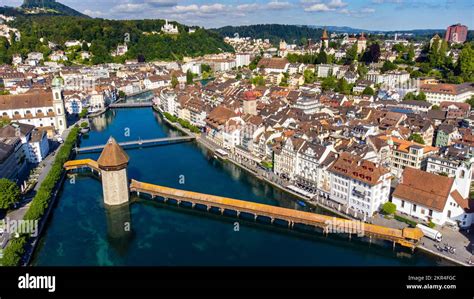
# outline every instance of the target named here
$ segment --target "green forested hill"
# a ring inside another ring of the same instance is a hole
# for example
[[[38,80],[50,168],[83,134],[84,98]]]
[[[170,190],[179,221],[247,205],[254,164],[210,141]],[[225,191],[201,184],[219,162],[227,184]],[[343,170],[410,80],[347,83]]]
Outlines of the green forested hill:
[[[217,33],[202,29],[197,29],[195,33],[189,34],[186,26],[177,23],[180,33],[176,35],[154,34],[142,34],[146,32],[160,32],[162,25],[166,22],[162,20],[117,20],[95,19],[76,17],[52,16],[20,16],[14,21],[9,23],[9,26],[19,29],[21,33],[21,42],[13,41],[11,45],[0,40],[0,63],[5,62],[1,59],[11,59],[12,54],[17,53],[24,55],[32,51],[38,51],[48,55],[51,51],[48,47],[48,41],[63,45],[66,40],[83,40],[91,44],[90,48],[85,46],[83,50],[89,50],[94,56],[91,62],[95,64],[115,61],[109,54],[119,44],[124,43],[125,37],[129,36],[128,46],[129,50],[125,56],[114,59],[118,62],[128,59],[135,59],[139,56],[143,56],[148,61],[158,59],[180,59],[185,56],[196,56],[224,51],[234,51],[230,45],[225,44],[221,36]],[[39,41],[43,37],[43,42]]]
[[[220,28],[214,30],[224,36],[228,36],[233,37],[236,32],[242,37],[249,37],[254,38],[269,39],[273,44],[277,44],[282,39],[289,43],[304,44],[306,43],[307,39],[319,40],[322,34],[322,30],[305,26],[272,24],[259,24],[261,25],[239,26],[228,26]]]
[[[89,17],[69,7],[54,0],[24,0],[23,4],[21,5],[21,9],[25,12],[31,10],[40,9],[43,13],[48,14],[53,14],[69,16]]]

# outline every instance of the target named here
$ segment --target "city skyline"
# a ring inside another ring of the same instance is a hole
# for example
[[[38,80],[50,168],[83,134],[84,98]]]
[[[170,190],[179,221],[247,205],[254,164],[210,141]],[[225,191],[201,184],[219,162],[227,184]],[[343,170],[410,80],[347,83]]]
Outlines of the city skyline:
[[[174,0],[125,0],[115,1],[111,0],[99,1],[85,0],[79,2],[75,0],[61,0],[60,2],[92,17],[115,19],[162,19],[166,18],[190,25],[198,25],[207,28],[214,28],[229,25],[280,24],[326,26],[346,26],[361,29],[380,30],[443,29],[452,24],[459,23],[466,25],[470,28],[474,27],[474,19],[470,13],[474,7],[472,2],[465,0],[436,0],[432,1],[382,0],[361,0],[355,1],[333,0],[277,0],[237,1],[222,0],[218,1]],[[23,0],[6,0],[3,5],[12,6],[20,6]],[[438,17],[441,13],[443,17],[441,21]],[[418,13],[423,8],[423,14]]]

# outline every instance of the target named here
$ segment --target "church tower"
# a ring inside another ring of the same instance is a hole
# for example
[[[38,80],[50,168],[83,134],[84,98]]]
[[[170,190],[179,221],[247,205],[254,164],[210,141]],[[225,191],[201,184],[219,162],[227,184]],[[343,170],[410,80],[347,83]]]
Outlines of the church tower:
[[[329,37],[326,29],[324,29],[321,39],[321,47],[325,46],[324,47],[325,50],[326,48],[326,51],[329,47]]]
[[[109,206],[114,206],[128,203],[129,199],[129,186],[127,170],[129,159],[128,155],[125,152],[118,144],[113,137],[110,137],[101,154],[97,161],[101,171],[104,203]]]
[[[62,93],[62,78],[57,77],[52,80],[53,105],[55,116],[56,124],[56,128],[60,135],[67,127],[65,107],[63,98]]]

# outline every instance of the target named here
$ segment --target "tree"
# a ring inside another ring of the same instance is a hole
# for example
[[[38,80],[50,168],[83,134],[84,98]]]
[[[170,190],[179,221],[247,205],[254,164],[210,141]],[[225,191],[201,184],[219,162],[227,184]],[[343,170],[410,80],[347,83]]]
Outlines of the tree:
[[[416,98],[416,97],[413,92],[409,92],[404,96],[403,101],[411,100],[415,100]]]
[[[0,209],[8,209],[15,203],[19,201],[21,192],[20,193],[20,189],[17,185],[17,184],[7,179],[3,178],[1,179],[0,180]]]
[[[351,64],[353,61],[357,59],[357,44],[355,44],[349,48],[346,52],[345,60],[345,64]]]
[[[421,101],[426,101],[426,96],[424,92],[422,91],[420,91],[416,97],[416,100]]]
[[[368,86],[363,90],[362,94],[365,95],[373,96],[375,95],[375,91],[369,86]]]
[[[437,105],[433,105],[431,108],[431,110],[440,110],[440,107]]]
[[[346,95],[350,94],[351,88],[352,88],[351,84],[350,84],[343,78],[341,78],[337,83],[335,90],[335,91]]]
[[[360,63],[357,69],[357,71],[360,77],[362,77],[362,78],[366,76],[369,70],[365,65],[361,64]]]
[[[186,81],[188,85],[193,84],[193,78],[194,78],[193,74],[189,68],[186,73]]]
[[[377,43],[373,43],[369,48],[364,54],[363,57],[363,61],[365,61],[367,63],[377,63],[379,60],[381,54],[380,45]]]
[[[391,215],[395,213],[396,211],[396,205],[391,202],[387,202],[383,204],[382,209],[383,213],[387,215]]]
[[[397,65],[389,61],[385,61],[381,69],[381,71],[385,73],[385,72],[395,70],[398,68]]]
[[[315,79],[315,72],[314,72],[310,70],[306,70],[305,69],[304,74],[305,83],[308,84],[314,83]]]
[[[21,260],[21,258],[24,253],[24,247],[26,243],[26,236],[22,236],[18,238],[13,238],[9,241],[7,246],[5,247],[1,261],[1,265],[4,266],[18,266]]]
[[[423,137],[419,134],[418,133],[414,133],[409,136],[408,140],[411,141],[421,144],[425,144]]]
[[[288,81],[289,77],[289,74],[288,73],[284,73],[283,76],[283,77],[279,85],[280,86],[285,87],[289,85]]]
[[[317,57],[317,63],[320,64],[324,64],[328,63],[328,57],[326,53],[323,49],[321,49]]]
[[[465,82],[470,82],[474,81],[474,51],[469,43],[464,46],[459,55],[459,57],[457,65],[455,69],[455,74],[462,77]]]
[[[176,76],[174,74],[171,79],[171,84],[174,89],[179,83],[179,82]]]
[[[256,56],[251,62],[249,66],[250,71],[251,70],[255,70],[257,67],[258,63],[261,59],[263,57],[259,56]]]
[[[337,81],[335,77],[330,76],[325,78],[324,78],[321,84],[321,87],[323,91],[325,91],[332,90],[336,88],[338,82]]]
[[[471,106],[471,109],[474,109],[474,96],[470,96],[472,97],[464,102],[467,103]]]
[[[126,97],[126,93],[124,91],[120,90],[118,94],[119,98],[125,98]]]
[[[89,51],[89,47],[87,42],[83,42],[81,47],[83,51]]]
[[[253,85],[258,86],[265,86],[265,80],[263,76],[255,76],[251,81]]]
[[[88,113],[88,109],[87,108],[83,108],[79,114],[80,119],[81,118],[85,118],[86,117]]]

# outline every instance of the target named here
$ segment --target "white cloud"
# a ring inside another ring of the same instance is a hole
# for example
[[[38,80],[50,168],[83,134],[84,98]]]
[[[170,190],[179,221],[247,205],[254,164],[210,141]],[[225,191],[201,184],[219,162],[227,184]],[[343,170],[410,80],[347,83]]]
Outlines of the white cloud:
[[[82,13],[91,17],[96,17],[101,18],[105,16],[105,14],[99,11],[95,10],[94,10],[87,9],[82,12]]]
[[[241,12],[249,12],[258,10],[261,7],[258,4],[254,3],[250,4],[243,4],[236,6],[236,10],[240,11]]]
[[[272,10],[276,10],[287,9],[292,7],[292,4],[288,2],[272,1],[270,2],[269,2],[264,6],[268,9]]]
[[[341,0],[331,0],[327,5],[328,7],[333,8],[340,8],[345,7],[349,4],[346,3]]]
[[[371,14],[375,13],[376,10],[373,8],[368,7],[358,10],[350,10],[346,8],[343,9],[337,12],[347,15],[353,17],[364,17]]]
[[[112,13],[123,14],[127,13],[128,14],[135,13],[133,14],[141,13],[147,9],[149,9],[149,6],[145,3],[126,3],[124,4],[120,4],[112,8],[111,11]]]
[[[319,0],[301,0],[300,2],[304,8],[305,11],[310,12],[324,12],[340,10],[347,6],[349,5],[347,3],[342,1],[343,0],[332,0],[323,2]]]
[[[334,10],[334,9],[329,8],[326,4],[320,3],[316,4],[314,4],[310,6],[305,8],[305,11],[310,12],[322,12]]]

